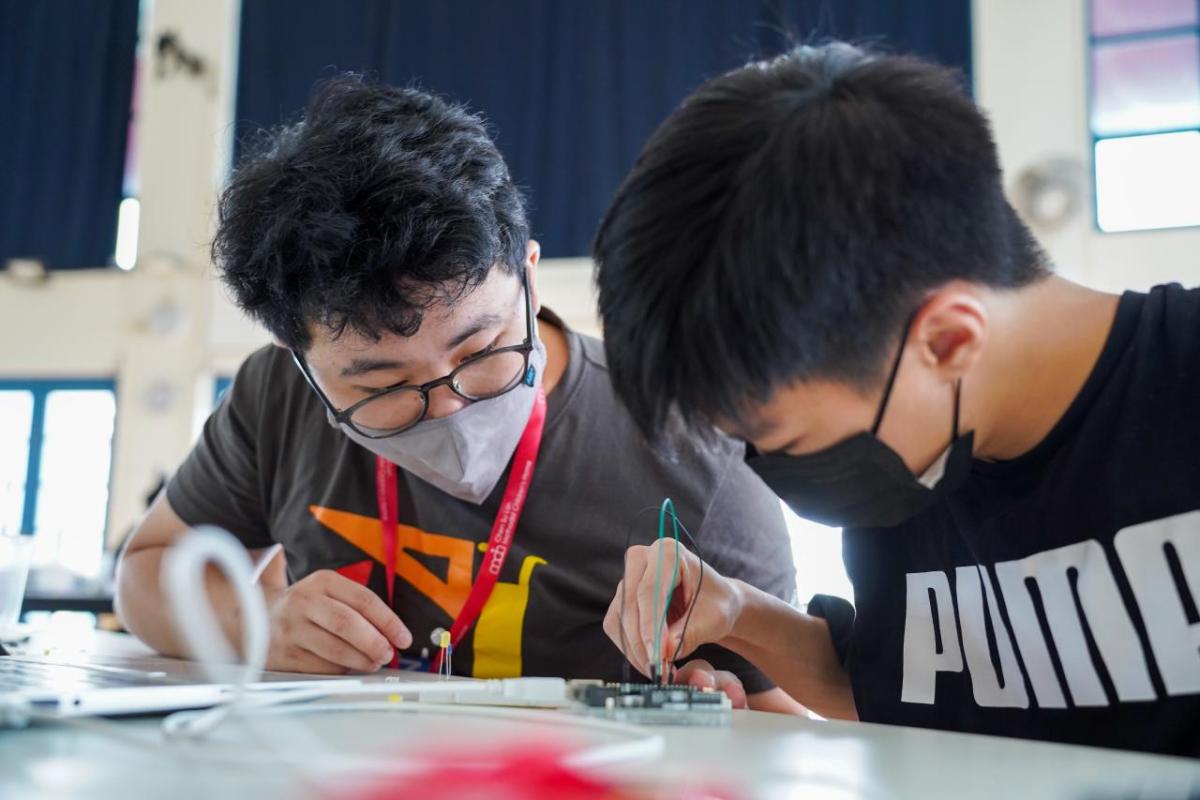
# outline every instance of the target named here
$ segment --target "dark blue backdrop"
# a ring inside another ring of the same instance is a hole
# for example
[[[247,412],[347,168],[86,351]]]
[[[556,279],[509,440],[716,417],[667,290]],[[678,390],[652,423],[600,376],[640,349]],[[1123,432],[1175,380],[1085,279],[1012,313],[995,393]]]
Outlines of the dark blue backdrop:
[[[758,55],[778,53],[790,36],[854,38],[926,55],[971,72],[971,0],[391,0],[243,0],[238,101],[240,139],[259,125],[274,125],[299,113],[315,80],[341,70],[368,71],[392,84],[416,83],[465,103],[485,114],[516,180],[527,191],[534,231],[547,255],[583,255],[612,194],[656,124],[701,81]]]
[[[237,113],[241,140],[257,127],[293,118],[302,109],[314,80],[344,70],[367,71],[389,83],[420,85],[464,102],[486,115],[514,176],[529,198],[534,233],[548,256],[584,255],[606,204],[650,132],[683,97],[704,79],[760,55],[778,53],[790,36],[848,38],[927,55],[970,72],[970,0],[436,0],[243,0]]]
[[[137,34],[138,0],[0,0],[0,264],[13,257],[38,257],[53,267],[97,267],[109,263],[114,251],[118,207],[121,196]]]
[[[787,35],[865,39],[970,69],[970,0],[396,0],[244,0],[238,95],[239,135],[294,117],[302,109],[313,81],[341,70],[366,71],[392,83],[416,82],[470,104],[487,115],[513,172],[530,199],[534,231],[550,256],[583,255],[605,205],[648,134],[681,98],[706,77],[786,46]],[[54,267],[89,267],[108,263],[114,247],[137,32],[137,0],[0,0],[0,263],[11,257],[38,257]]]

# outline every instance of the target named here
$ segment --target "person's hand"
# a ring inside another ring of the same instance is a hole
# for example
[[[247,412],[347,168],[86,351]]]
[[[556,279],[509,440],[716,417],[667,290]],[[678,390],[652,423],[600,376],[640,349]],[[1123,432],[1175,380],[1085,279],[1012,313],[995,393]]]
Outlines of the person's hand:
[[[268,592],[271,629],[271,638],[266,667],[271,670],[331,674],[341,674],[349,671],[372,672],[392,662],[394,650],[410,647],[412,635],[396,614],[371,590],[331,570],[320,570],[309,575],[285,589]]]
[[[651,546],[633,546],[626,552],[625,573],[604,620],[603,629],[622,651],[633,666],[646,676],[651,676],[653,665],[688,655],[702,644],[719,642],[730,634],[741,605],[736,584],[705,564],[700,585],[701,562],[698,557],[674,541],[661,540]],[[655,632],[661,621],[666,598],[676,588],[667,610],[667,624],[663,629],[660,654],[654,652]],[[656,563],[661,549],[662,563],[659,596],[655,598]],[[670,585],[677,552],[680,565],[675,584]],[[684,632],[684,623],[688,608],[694,601],[694,607]],[[656,599],[659,617],[655,618]]]
[[[722,691],[728,696],[734,709],[743,709],[748,707],[748,699],[743,685],[738,677],[731,672],[717,669],[708,661],[696,658],[674,672],[671,682],[675,684],[686,685],[702,689],[714,689]]]

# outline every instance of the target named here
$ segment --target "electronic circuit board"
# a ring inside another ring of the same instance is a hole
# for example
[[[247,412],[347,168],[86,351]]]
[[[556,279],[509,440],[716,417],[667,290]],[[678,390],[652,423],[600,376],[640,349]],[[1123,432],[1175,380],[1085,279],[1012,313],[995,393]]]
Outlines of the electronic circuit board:
[[[732,705],[725,692],[714,689],[704,689],[683,685],[647,683],[612,683],[576,680],[568,682],[568,696],[582,713],[623,722],[657,725],[724,726],[730,722]]]

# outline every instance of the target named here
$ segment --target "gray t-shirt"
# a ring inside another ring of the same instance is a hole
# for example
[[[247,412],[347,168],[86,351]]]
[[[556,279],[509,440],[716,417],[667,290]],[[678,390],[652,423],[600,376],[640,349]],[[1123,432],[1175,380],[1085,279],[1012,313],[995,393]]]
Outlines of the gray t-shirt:
[[[657,509],[664,497],[672,498],[681,521],[694,533],[703,558],[724,575],[739,578],[791,602],[796,583],[786,530],[777,498],[743,464],[742,446],[729,441],[680,445],[668,460],[648,447],[612,391],[600,341],[568,331],[569,363],[548,401],[547,423],[533,482],[499,581],[475,626],[453,657],[454,672],[481,677],[528,675],[620,679],[625,660],[600,627],[622,573],[626,542],[647,544],[657,536]],[[376,457],[329,425],[323,407],[283,349],[269,346],[249,356],[198,442],[167,487],[169,502],[186,523],[223,526],[251,549],[282,543],[291,581],[320,569],[334,569],[386,596],[382,540],[375,487]],[[415,636],[411,656],[418,657],[436,627],[448,628],[467,595],[506,485],[507,472],[482,506],[461,501],[400,470],[400,546],[395,563],[394,608]],[[708,646],[699,653],[719,667],[736,672],[750,693],[771,689],[770,682],[745,661],[722,649]]]

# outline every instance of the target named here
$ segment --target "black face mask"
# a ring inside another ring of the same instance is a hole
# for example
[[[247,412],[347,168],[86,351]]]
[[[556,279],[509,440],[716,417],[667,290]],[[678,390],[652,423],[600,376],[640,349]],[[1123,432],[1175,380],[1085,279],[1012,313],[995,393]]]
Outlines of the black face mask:
[[[903,353],[908,325],[893,364],[871,430],[854,435],[820,451],[798,456],[779,454],[759,455],[753,447],[747,446],[746,464],[799,516],[833,527],[892,527],[909,520],[961,486],[969,472],[973,446],[973,432],[959,436],[959,402],[961,382],[955,384],[955,401],[950,446],[939,459],[943,469],[939,480],[931,475],[937,465],[926,473],[932,480],[918,480],[897,453],[877,437]]]

